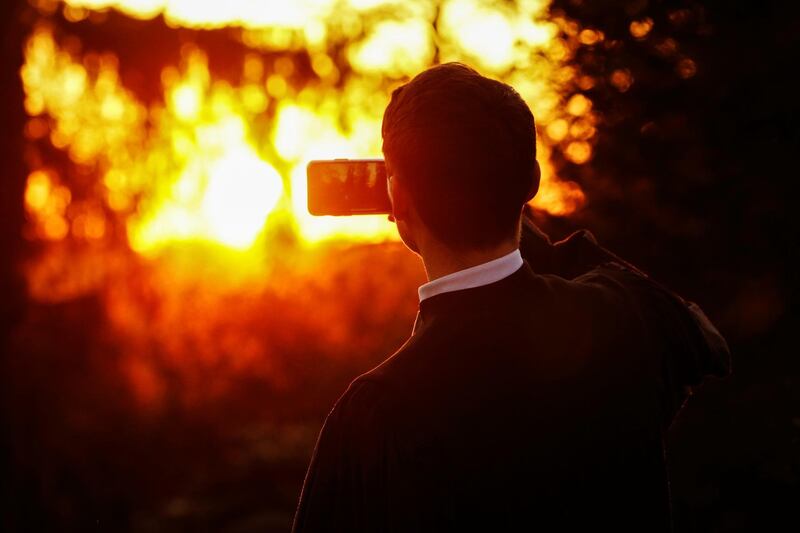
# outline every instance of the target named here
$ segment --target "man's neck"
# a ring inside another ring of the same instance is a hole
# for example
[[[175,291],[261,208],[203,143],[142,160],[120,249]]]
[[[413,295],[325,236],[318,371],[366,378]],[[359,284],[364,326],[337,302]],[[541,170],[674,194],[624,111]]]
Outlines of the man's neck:
[[[485,263],[504,256],[512,252],[520,246],[514,241],[509,241],[488,249],[456,251],[440,246],[430,246],[420,252],[429,282],[453,273]]]

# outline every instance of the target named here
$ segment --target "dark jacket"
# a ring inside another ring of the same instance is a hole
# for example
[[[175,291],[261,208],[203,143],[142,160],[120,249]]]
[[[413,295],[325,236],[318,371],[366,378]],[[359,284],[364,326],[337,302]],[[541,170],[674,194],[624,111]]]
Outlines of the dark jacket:
[[[335,405],[324,423],[306,478],[292,531],[520,531],[588,528],[592,530],[667,531],[671,529],[669,492],[664,457],[664,432],[687,396],[687,387],[699,384],[707,374],[722,376],[729,372],[729,353],[724,340],[696,306],[686,302],[595,245],[585,232],[549,250],[550,258],[539,262],[548,270],[560,270],[562,275],[535,273],[527,263],[515,273],[492,285],[437,295],[422,302],[416,332],[392,357],[354,381]],[[557,263],[562,260],[583,273],[569,272]],[[535,253],[523,239],[523,253],[530,258]]]

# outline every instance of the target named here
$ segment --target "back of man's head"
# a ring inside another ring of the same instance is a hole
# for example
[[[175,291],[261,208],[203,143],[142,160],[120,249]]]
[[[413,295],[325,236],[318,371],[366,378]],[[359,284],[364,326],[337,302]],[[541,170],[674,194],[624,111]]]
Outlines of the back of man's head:
[[[434,236],[444,244],[457,249],[477,249],[488,248],[516,235],[521,211],[536,177],[534,118],[529,108],[513,88],[503,83],[484,77],[464,64],[448,63],[424,71],[405,85],[395,90],[383,118],[383,152],[393,172],[404,182],[419,216]]]

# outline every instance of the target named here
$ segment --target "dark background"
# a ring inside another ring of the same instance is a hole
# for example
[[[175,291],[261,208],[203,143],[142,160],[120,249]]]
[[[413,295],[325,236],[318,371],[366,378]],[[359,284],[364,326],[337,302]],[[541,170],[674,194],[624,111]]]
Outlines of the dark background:
[[[701,303],[730,343],[734,375],[722,382],[709,383],[695,395],[671,430],[669,453],[677,530],[684,531],[795,531],[800,525],[796,511],[800,495],[800,365],[794,335],[798,329],[797,300],[798,223],[793,206],[797,200],[797,157],[800,110],[797,87],[790,72],[799,59],[798,6],[792,2],[707,1],[703,2],[565,2],[554,3],[572,18],[603,30],[608,36],[604,47],[584,47],[577,60],[583,72],[599,73],[628,68],[636,81],[624,95],[606,84],[587,92],[603,118],[595,156],[590,165],[563,169],[583,186],[592,204],[572,222],[592,228],[608,246],[680,292]],[[633,40],[626,25],[631,18],[652,17],[654,28],[645,41]],[[675,69],[685,56],[697,63],[697,75],[683,80]],[[658,46],[669,37],[677,43],[677,53],[661,54]]]
[[[797,166],[800,97],[795,80],[800,48],[796,2],[555,0],[552,8],[607,36],[600,44],[582,46],[575,59],[580,72],[598,80],[586,92],[600,118],[593,160],[577,167],[555,153],[560,175],[580,183],[590,202],[571,219],[543,219],[544,228],[557,238],[578,227],[589,227],[603,244],[702,306],[729,341],[733,356],[733,376],[705,384],[690,400],[671,430],[668,450],[677,531],[797,531],[800,525],[800,367],[794,334],[797,330]],[[198,414],[172,409],[155,418],[136,417],[112,380],[100,385],[87,379],[103,362],[86,354],[97,350],[85,323],[103,320],[101,303],[90,296],[69,304],[37,304],[27,301],[18,266],[32,246],[22,239],[24,168],[21,130],[25,119],[18,71],[22,61],[21,45],[30,28],[22,2],[5,2],[2,20],[2,154],[0,316],[3,346],[0,381],[0,452],[3,458],[0,528],[7,531],[108,530],[276,531],[287,530],[315,434],[328,408],[350,379],[379,360],[403,339],[411,324],[414,306],[401,310],[382,344],[371,346],[370,354],[337,364],[311,365],[313,350],[297,363],[295,387],[278,392],[247,383],[233,400]],[[363,257],[396,257],[402,249],[369,249],[343,250],[343,265],[356,266]],[[653,31],[640,41],[630,36],[629,23],[647,17],[654,21]],[[231,436],[245,420],[264,419],[259,434],[244,439]],[[623,93],[607,80],[617,69],[627,69],[635,82]],[[157,22],[146,25],[154,42],[170,38]],[[681,61],[690,58],[697,72],[688,78],[681,76]],[[264,414],[254,403],[290,406]],[[74,413],[90,413],[76,423]]]

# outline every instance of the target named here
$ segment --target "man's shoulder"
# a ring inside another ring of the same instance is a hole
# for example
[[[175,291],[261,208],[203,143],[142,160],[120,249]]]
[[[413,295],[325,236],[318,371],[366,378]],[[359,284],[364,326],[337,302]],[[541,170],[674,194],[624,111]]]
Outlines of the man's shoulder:
[[[378,365],[354,379],[348,388],[352,395],[360,397],[369,396],[368,400],[375,400],[379,395],[381,400],[387,401],[401,393],[413,373],[423,371],[420,367],[430,360],[424,356],[431,350],[431,331],[414,334],[399,348]]]
[[[423,328],[406,340],[404,344],[375,367],[355,378],[349,386],[345,394],[350,404],[370,404],[387,416],[397,410],[403,412],[431,395],[432,391],[441,390],[450,379],[455,370],[460,352],[457,340],[450,328],[437,323],[430,327]]]
[[[575,309],[583,305],[601,312],[623,311],[627,313],[632,312],[640,312],[643,305],[647,305],[654,299],[662,300],[667,299],[680,305],[684,302],[679,296],[652,279],[648,275],[626,263],[611,260],[601,263],[569,280],[556,275],[545,275],[539,276],[555,294],[554,299],[562,298]]]
[[[637,270],[629,268],[624,264],[609,261],[602,263],[572,278],[565,277],[555,274],[531,273],[531,290],[523,295],[532,306],[541,306],[545,312],[541,317],[545,322],[566,320],[573,323],[577,320],[590,320],[588,314],[611,314],[631,311],[636,304],[634,294],[639,291],[652,290],[652,285],[648,277]]]
[[[551,328],[557,323],[576,325],[576,321],[590,320],[593,312],[613,314],[613,307],[626,306],[626,294],[640,281],[641,275],[618,264],[603,264],[575,279],[567,279],[556,275],[535,273],[527,264],[522,268],[526,271],[506,293],[506,298],[480,300],[488,305],[468,310],[454,305],[449,308],[451,317],[437,316],[427,322],[398,349],[377,366],[355,379],[352,385],[388,390],[399,387],[398,379],[408,383],[409,373],[435,372],[449,360],[441,355],[451,349],[457,350],[487,334],[497,333],[492,326],[497,324],[534,329]]]
[[[451,320],[438,317],[422,328],[382,362],[353,380],[342,398],[352,405],[369,404],[383,409],[412,401],[418,393],[447,381],[447,375],[460,372],[466,362],[464,358],[476,346],[485,345],[483,337],[518,331],[521,337],[551,338],[558,331],[572,331],[578,336],[585,326],[600,322],[620,325],[624,315],[631,316],[630,290],[632,286],[640,282],[641,274],[616,264],[603,264],[575,279],[566,279],[555,275],[535,273],[526,265],[528,271],[515,289],[513,301],[505,301],[511,308],[502,310],[482,309],[480,313],[460,315]],[[544,347],[531,344],[531,354]],[[566,344],[570,343],[566,334],[560,337]],[[520,329],[527,329],[528,333],[523,334]],[[493,328],[494,321],[501,325]],[[538,337],[534,331],[542,331]]]
[[[382,424],[387,420],[386,411],[387,400],[389,396],[383,384],[366,373],[353,380],[337,400],[326,418],[323,431],[338,435],[347,435],[352,438],[369,434],[370,428],[375,431],[377,425]]]

